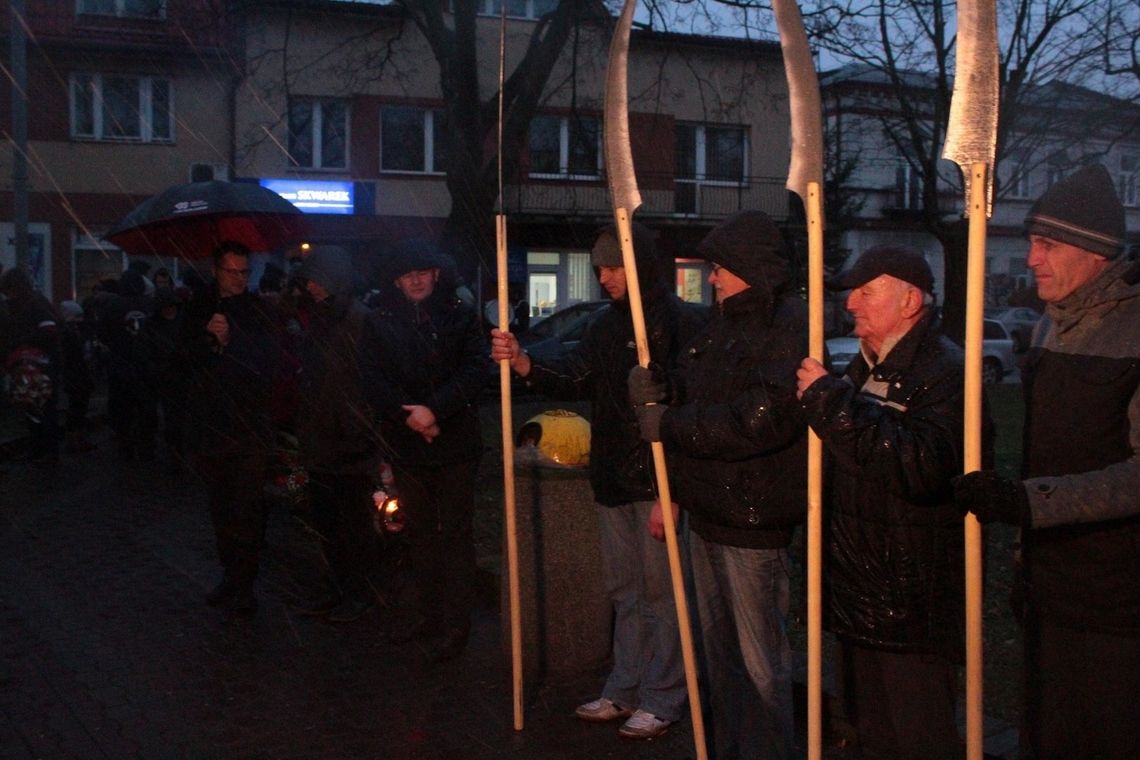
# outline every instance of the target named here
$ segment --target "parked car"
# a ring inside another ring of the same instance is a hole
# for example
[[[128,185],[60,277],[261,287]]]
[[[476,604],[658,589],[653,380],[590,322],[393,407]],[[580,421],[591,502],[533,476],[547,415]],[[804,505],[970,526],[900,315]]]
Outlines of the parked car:
[[[985,318],[983,328],[983,383],[988,384],[998,383],[1015,368],[1014,351],[1014,342],[1004,325],[996,320]],[[859,339],[852,336],[830,338],[826,342],[832,371],[837,374],[845,372],[848,365],[859,353]]]
[[[532,356],[541,359],[553,359],[560,358],[575,346],[581,340],[586,328],[598,314],[600,309],[610,303],[609,299],[576,303],[563,308],[534,323],[527,332],[519,336],[520,346]]]
[[[1028,349],[1033,330],[1042,315],[1037,311],[1029,307],[1009,307],[986,310],[986,318],[996,320],[1002,323],[1006,328],[1014,342],[1014,351],[1023,352]]]
[[[988,384],[998,383],[1015,368],[1016,364],[1014,357],[1015,343],[1008,330],[1000,321],[986,318],[983,324],[983,365],[982,369],[983,383]]]

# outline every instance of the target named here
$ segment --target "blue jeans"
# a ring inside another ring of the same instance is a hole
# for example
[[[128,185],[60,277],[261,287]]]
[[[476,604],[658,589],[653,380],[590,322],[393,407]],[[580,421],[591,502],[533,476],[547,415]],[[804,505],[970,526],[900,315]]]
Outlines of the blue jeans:
[[[654,540],[645,527],[653,502],[636,502],[616,507],[598,506],[602,555],[608,594],[614,610],[613,667],[601,695],[624,706],[638,707],[664,720],[675,721],[681,718],[686,698],[686,688],[676,612],[665,544]]]
[[[712,744],[716,758],[761,758],[765,760],[790,758],[794,745],[794,723],[792,689],[792,654],[786,631],[790,587],[786,549],[746,549],[709,542],[690,531],[689,536],[695,593],[703,648]]]

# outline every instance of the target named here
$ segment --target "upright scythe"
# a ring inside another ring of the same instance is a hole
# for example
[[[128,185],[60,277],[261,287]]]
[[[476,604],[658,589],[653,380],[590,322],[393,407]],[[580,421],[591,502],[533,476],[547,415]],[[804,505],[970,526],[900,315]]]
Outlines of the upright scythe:
[[[513,700],[513,726],[516,731],[523,730],[523,696],[522,647],[514,466],[514,451],[510,361],[505,359],[500,361],[500,384],[504,503],[504,528],[506,535],[508,567],[508,591],[510,612]],[[496,216],[497,279],[498,325],[505,330],[510,323],[509,306],[506,215],[504,205],[502,163],[503,137],[503,109],[505,66],[506,5],[502,0],[498,81],[498,133],[497,137],[498,185],[498,212]]]
[[[996,0],[958,0],[956,69],[950,115],[943,157],[960,165],[964,178],[968,232],[967,294],[965,349],[964,470],[970,472],[981,469],[982,384],[982,343],[986,223],[990,213],[999,103]],[[966,743],[968,760],[981,760],[983,753],[983,672],[981,527],[976,518],[968,513],[964,522],[966,553]]]
[[[823,147],[821,107],[818,81],[800,12],[794,0],[773,0],[773,8],[779,32],[788,86],[791,123],[791,158],[786,188],[801,197],[805,207],[808,241],[809,353],[811,357],[821,362],[824,358],[823,302]],[[808,665],[807,681],[808,699],[807,739],[809,760],[821,758],[822,736],[822,604],[821,586],[822,542],[822,446],[820,438],[808,429],[807,555]]]
[[[647,368],[650,360],[641,295],[632,240],[631,216],[642,203],[635,176],[629,132],[627,81],[629,43],[633,14],[638,0],[626,0],[611,43],[606,76],[604,122],[605,164],[618,239],[621,249],[639,364]],[[676,605],[697,759],[703,760],[707,757],[692,638],[684,588],[663,445],[654,441],[651,445],[663,518],[672,585]]]

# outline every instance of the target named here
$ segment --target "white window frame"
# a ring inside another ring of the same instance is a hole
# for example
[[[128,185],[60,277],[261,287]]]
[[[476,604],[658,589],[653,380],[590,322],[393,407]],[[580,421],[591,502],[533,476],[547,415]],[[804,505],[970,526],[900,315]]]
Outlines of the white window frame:
[[[438,115],[442,115],[441,109],[436,109],[390,103],[380,107],[380,171],[385,174],[426,175],[445,176],[445,170],[437,170],[435,166],[434,145],[435,120]],[[398,108],[417,111],[423,114],[422,129],[424,160],[424,165],[422,169],[406,169],[388,168],[383,165],[383,113],[386,108]]]
[[[290,168],[312,170],[346,170],[350,165],[351,133],[351,105],[347,100],[332,98],[319,98],[297,97],[289,104],[289,115],[294,105],[305,103],[310,105],[310,124],[312,147],[312,164],[293,163],[291,155],[289,161]],[[331,166],[325,165],[323,157],[324,148],[322,139],[324,111],[323,106],[331,103],[336,103],[344,105],[344,120],[343,129],[345,145],[343,165]],[[291,125],[287,125],[287,129],[291,135]]]
[[[165,0],[155,0],[156,11],[153,15],[140,14],[128,12],[126,5],[126,0],[113,0],[115,9],[110,13],[98,10],[88,9],[86,0],[76,0],[76,14],[110,16],[124,18],[166,19],[167,4]]]
[[[899,160],[895,167],[895,180],[892,189],[892,194],[898,202],[894,207],[900,210],[918,210],[922,209],[923,181],[909,161]]]
[[[69,76],[69,125],[71,138],[75,140],[128,143],[152,143],[175,144],[175,94],[173,80],[167,77],[97,72],[75,72]],[[107,135],[103,119],[104,112],[103,103],[104,77],[135,80],[138,86],[139,136]],[[169,110],[167,114],[170,136],[155,137],[153,133],[154,125],[153,84],[160,81],[166,82],[168,89]],[[80,77],[90,78],[93,89],[91,96],[92,130],[91,134],[78,132],[76,120],[79,82]]]
[[[1008,197],[1012,200],[1021,200],[1030,199],[1032,190],[1031,181],[1031,171],[1028,167],[1029,159],[1028,154],[1022,151],[1014,151],[1006,158],[1006,163],[1010,168],[1008,179]]]
[[[749,133],[747,127],[734,124],[724,124],[681,122],[684,126],[694,128],[695,171],[693,177],[675,177],[675,182],[693,183],[710,186],[731,187],[739,187],[747,185],[747,179],[749,175],[749,164],[750,152]],[[737,130],[741,133],[742,141],[742,158],[741,175],[738,180],[712,179],[707,179],[707,129],[730,129]]]
[[[1126,151],[1119,156],[1119,164],[1118,185],[1117,189],[1122,205],[1129,207],[1140,206],[1140,152]]]
[[[537,179],[555,179],[581,181],[598,181],[602,175],[603,149],[602,141],[603,135],[601,118],[594,116],[558,116],[550,114],[541,114],[547,118],[557,118],[559,122],[559,169],[558,173],[544,172],[530,172],[529,177]],[[584,120],[589,119],[597,123],[597,145],[595,151],[597,165],[593,174],[571,173],[569,168],[570,148],[570,123],[572,119]]]
[[[500,17],[501,13],[500,0],[479,0],[477,13],[480,15]],[[523,16],[511,13],[508,9],[507,18],[520,18],[534,20],[540,17],[535,5],[542,0],[525,0],[525,8]],[[454,0],[448,5],[453,11],[454,5]],[[556,6],[557,2],[552,3]],[[555,10],[552,6],[551,10]]]

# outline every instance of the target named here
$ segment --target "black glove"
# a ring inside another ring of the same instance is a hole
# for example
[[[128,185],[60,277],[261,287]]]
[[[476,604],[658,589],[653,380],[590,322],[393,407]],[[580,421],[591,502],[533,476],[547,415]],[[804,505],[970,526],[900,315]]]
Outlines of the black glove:
[[[630,404],[635,407],[662,402],[666,397],[666,386],[660,377],[659,368],[653,365],[646,367],[636,365],[630,370],[627,380],[628,394]]]
[[[634,410],[636,415],[642,440],[648,442],[657,442],[661,440],[660,431],[661,419],[668,407],[662,404],[635,405]]]
[[[962,510],[963,515],[967,512],[973,513],[982,524],[987,524],[997,521],[1017,526],[1028,525],[1030,508],[1028,495],[1021,481],[1004,477],[991,470],[984,470],[969,473],[955,478],[953,482],[955,504]]]

